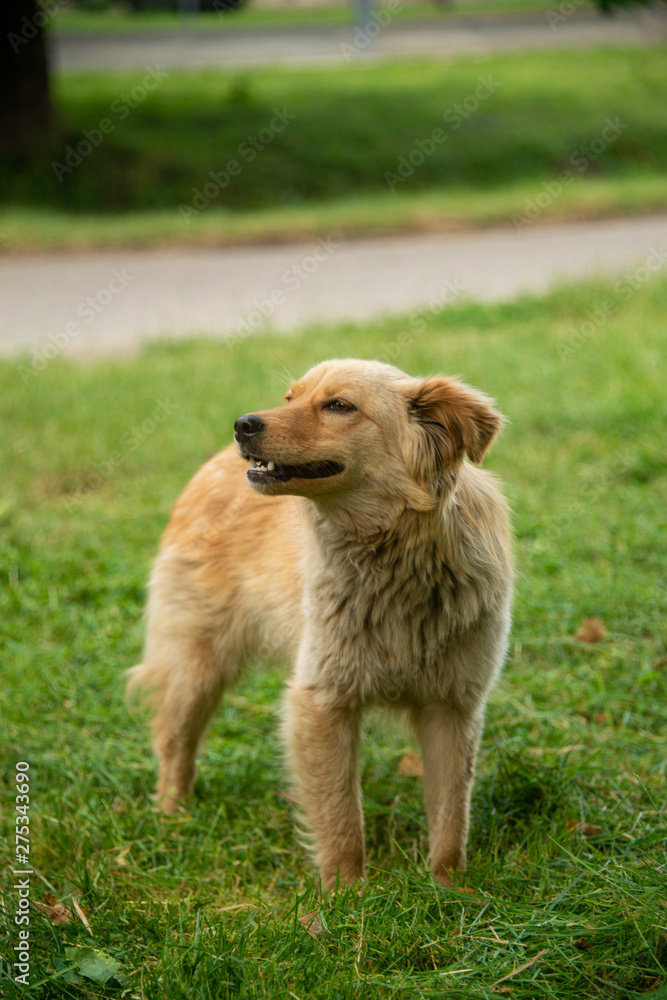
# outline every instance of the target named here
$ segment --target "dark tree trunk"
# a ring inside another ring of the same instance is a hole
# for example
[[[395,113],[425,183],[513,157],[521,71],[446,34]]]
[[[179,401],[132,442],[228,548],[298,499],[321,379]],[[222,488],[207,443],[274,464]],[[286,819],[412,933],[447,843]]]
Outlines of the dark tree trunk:
[[[51,102],[47,55],[43,26],[48,18],[48,3],[45,10],[37,5],[36,0],[0,0],[0,155],[24,159],[45,150],[58,134],[57,119]]]

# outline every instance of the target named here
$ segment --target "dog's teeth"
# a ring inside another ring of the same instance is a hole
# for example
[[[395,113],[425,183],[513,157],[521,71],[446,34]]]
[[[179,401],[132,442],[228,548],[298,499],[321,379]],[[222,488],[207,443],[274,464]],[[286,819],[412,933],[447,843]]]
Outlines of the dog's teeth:
[[[274,470],[277,464],[272,460],[267,462],[266,460],[251,458],[249,460],[249,467],[252,468],[266,470],[270,472]]]

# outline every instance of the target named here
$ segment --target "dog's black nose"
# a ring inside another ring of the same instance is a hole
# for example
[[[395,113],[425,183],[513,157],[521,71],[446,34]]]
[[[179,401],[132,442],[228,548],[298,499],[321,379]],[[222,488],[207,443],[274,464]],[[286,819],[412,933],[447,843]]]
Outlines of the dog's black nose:
[[[265,427],[264,421],[260,417],[251,414],[239,417],[235,422],[234,427],[237,439],[240,441],[246,440],[252,436],[260,433]]]

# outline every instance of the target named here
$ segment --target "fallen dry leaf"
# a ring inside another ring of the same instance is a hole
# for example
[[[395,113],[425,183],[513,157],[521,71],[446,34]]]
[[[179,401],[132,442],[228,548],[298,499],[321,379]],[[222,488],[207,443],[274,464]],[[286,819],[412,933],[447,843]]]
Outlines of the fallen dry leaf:
[[[423,764],[418,754],[413,750],[411,750],[403,756],[398,765],[398,773],[404,775],[416,777],[423,777]]]
[[[589,950],[593,947],[593,943],[591,940],[584,937],[580,937],[572,942],[574,947],[581,951],[585,951]]]
[[[594,715],[594,720],[597,724],[602,725],[606,724],[610,720],[606,712],[602,712],[604,713],[599,713]]]
[[[494,992],[501,994],[510,994],[511,992],[511,987],[507,986],[499,986]]]
[[[576,640],[589,643],[595,643],[601,640],[608,634],[603,622],[599,617],[585,618],[575,636]]]
[[[323,932],[323,926],[319,914],[315,911],[297,918],[301,924],[310,935],[316,938]]]
[[[50,893],[45,893],[45,902],[36,904],[45,912],[53,924],[65,924],[72,922],[73,916],[71,910],[62,903],[57,902]]]
[[[570,819],[566,821],[566,828],[573,831],[589,837],[596,836],[603,832],[603,828],[600,826]]]
[[[661,656],[654,660],[652,664],[653,668],[657,669],[667,665],[667,655],[665,656]]]

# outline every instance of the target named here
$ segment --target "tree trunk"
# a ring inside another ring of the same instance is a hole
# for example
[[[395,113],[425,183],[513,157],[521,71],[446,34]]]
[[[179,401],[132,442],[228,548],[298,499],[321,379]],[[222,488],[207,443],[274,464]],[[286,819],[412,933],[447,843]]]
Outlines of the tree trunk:
[[[49,81],[47,53],[43,26],[49,15],[46,10],[37,5],[36,0],[0,0],[0,155],[20,159],[26,159],[46,149],[58,134],[57,118],[51,101]]]

